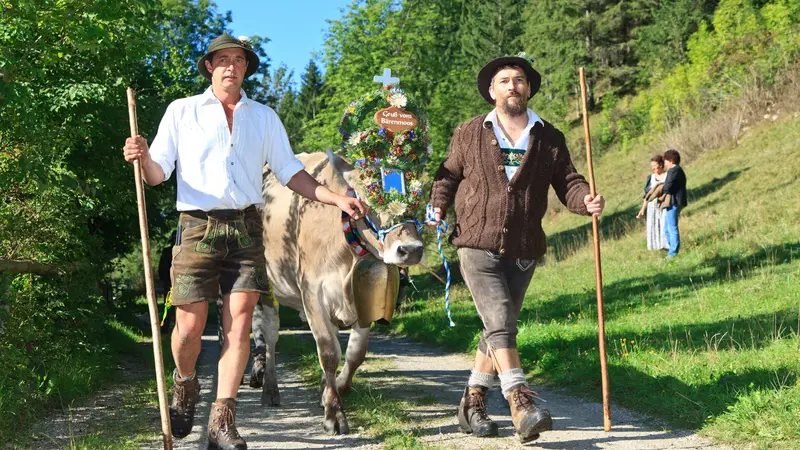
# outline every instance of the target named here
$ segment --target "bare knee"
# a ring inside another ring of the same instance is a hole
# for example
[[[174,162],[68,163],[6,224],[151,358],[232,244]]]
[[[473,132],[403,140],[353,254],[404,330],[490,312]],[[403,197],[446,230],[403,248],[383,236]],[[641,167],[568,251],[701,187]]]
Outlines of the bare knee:
[[[206,326],[206,314],[208,311],[208,305],[204,304],[205,308],[193,304],[179,307],[175,315],[175,328],[172,332],[177,338],[182,346],[200,342],[203,336],[203,331]]]
[[[234,317],[232,320],[228,329],[224,330],[225,343],[236,346],[246,345],[249,349],[249,345],[251,326],[251,320],[252,316],[247,314],[242,314]]]
[[[251,292],[237,292],[225,296],[223,300],[222,317],[222,322],[226,344],[240,345],[245,342],[249,347],[249,337],[252,325],[254,309],[259,299],[259,294]]]
[[[178,320],[172,334],[176,336],[181,345],[186,345],[200,341],[202,337],[203,327],[197,326],[197,324],[191,322],[187,323],[182,323]]]

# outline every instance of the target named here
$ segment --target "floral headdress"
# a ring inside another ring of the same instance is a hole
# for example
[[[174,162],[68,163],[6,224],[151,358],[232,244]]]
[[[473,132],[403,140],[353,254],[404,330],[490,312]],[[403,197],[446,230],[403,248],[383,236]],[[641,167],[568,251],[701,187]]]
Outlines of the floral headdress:
[[[423,168],[429,157],[429,143],[427,119],[417,105],[399,87],[388,85],[364,95],[347,106],[339,130],[342,137],[341,147],[354,165],[360,169],[360,181],[366,194],[366,200],[370,208],[379,213],[389,214],[391,222],[396,222],[405,217],[415,215],[422,199],[423,187],[419,178]],[[414,114],[417,118],[417,125],[412,129],[394,132],[380,126],[373,120],[373,116],[377,111],[391,107],[396,107]],[[393,172],[402,173],[406,193],[393,188],[386,193],[383,182],[384,176]]]

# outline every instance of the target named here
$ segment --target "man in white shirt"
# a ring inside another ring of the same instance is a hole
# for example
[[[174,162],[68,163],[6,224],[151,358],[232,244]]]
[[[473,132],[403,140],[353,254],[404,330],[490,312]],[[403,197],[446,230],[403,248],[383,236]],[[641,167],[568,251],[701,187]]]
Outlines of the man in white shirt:
[[[181,212],[176,245],[173,251],[172,298],[176,309],[176,324],[172,337],[172,350],[175,363],[173,397],[170,408],[173,435],[180,439],[191,432],[196,404],[200,389],[195,370],[208,311],[208,302],[223,296],[223,328],[225,337],[218,366],[217,400],[212,405],[208,430],[209,449],[239,450],[248,448],[235,427],[236,397],[249,354],[249,337],[253,312],[260,295],[269,293],[264,254],[261,216],[257,208],[265,205],[261,195],[262,167],[268,162],[279,181],[304,197],[338,207],[358,220],[368,210],[358,199],[333,193],[310,176],[291,150],[284,127],[273,109],[249,99],[241,89],[243,79],[255,73],[260,61],[245,39],[235,39],[226,33],[212,41],[207,52],[197,63],[198,71],[211,82],[211,87],[201,95],[178,100],[169,105],[150,148],[141,136],[127,139],[123,154],[128,162],[140,159],[145,182],[154,186],[166,180],[177,169],[177,209]]]

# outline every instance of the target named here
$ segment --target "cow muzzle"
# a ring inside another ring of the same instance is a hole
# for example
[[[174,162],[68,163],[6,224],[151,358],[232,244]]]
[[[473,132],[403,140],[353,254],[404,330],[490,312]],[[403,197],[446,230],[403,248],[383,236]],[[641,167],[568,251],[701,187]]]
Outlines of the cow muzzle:
[[[422,260],[424,252],[423,249],[423,244],[420,242],[394,242],[390,247],[385,249],[383,257],[385,263],[403,266],[409,266],[419,264]]]

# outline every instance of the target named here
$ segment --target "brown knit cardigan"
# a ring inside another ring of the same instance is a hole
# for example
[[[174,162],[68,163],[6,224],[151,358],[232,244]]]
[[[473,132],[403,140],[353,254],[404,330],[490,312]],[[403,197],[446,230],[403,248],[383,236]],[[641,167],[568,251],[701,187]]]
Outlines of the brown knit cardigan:
[[[455,198],[457,220],[451,238],[453,245],[496,251],[504,257],[538,259],[546,253],[546,238],[541,222],[547,208],[548,188],[552,185],[560,201],[575,214],[589,215],[582,199],[589,194],[589,187],[584,177],[576,172],[567,148],[564,135],[548,122],[538,123],[531,129],[531,137],[521,165],[512,179],[508,180],[503,163],[504,159],[490,123],[483,114],[457,127],[452,138],[448,155],[436,173],[429,202],[445,214]]]

